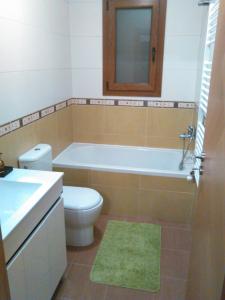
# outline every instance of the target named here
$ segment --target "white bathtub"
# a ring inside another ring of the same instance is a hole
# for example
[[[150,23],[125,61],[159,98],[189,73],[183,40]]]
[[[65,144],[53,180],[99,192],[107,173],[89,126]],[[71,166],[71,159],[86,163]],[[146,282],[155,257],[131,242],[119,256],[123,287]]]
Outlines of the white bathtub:
[[[170,177],[185,178],[189,175],[193,165],[190,153],[188,156],[184,165],[184,170],[180,171],[178,166],[182,156],[182,150],[170,149],[139,147],[129,146],[107,145],[99,144],[77,143],[73,143],[62,152],[53,160],[53,167],[83,169],[90,169],[98,171],[124,173],[129,173],[146,175]]]

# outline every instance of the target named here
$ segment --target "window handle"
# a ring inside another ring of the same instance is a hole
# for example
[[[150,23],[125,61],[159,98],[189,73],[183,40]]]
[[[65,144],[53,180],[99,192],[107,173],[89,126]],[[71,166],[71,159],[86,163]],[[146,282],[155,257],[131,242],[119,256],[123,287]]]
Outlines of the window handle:
[[[156,49],[154,46],[152,49],[152,62],[154,63],[156,59]]]

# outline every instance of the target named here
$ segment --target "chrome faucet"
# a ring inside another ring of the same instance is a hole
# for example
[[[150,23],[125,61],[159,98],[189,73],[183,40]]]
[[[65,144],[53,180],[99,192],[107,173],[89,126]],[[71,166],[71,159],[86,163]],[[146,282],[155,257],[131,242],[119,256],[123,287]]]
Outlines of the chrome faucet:
[[[180,138],[183,139],[183,145],[182,158],[180,163],[179,164],[179,170],[183,170],[184,168],[184,161],[186,157],[190,147],[192,143],[196,136],[196,128],[193,126],[188,126],[187,131],[188,132],[179,135]],[[187,147],[185,147],[186,139],[190,139],[189,140]]]
[[[196,134],[196,132],[195,127],[189,125],[187,129],[187,133],[183,133],[179,135],[180,138],[185,139],[194,139]]]

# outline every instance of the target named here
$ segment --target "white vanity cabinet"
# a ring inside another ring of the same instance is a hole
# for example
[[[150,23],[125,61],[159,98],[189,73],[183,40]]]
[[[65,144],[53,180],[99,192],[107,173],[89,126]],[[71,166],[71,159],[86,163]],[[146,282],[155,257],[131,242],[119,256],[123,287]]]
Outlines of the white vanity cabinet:
[[[12,300],[50,300],[65,270],[67,263],[66,258],[65,227],[63,201],[61,197],[55,204],[27,239],[14,256],[8,263],[7,267],[11,297]]]

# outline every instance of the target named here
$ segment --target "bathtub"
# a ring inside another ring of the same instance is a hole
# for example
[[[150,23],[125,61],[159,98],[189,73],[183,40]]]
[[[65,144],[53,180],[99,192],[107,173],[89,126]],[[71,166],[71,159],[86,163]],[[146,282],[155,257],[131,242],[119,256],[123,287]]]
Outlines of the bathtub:
[[[189,175],[193,167],[193,163],[190,152],[185,162],[183,170],[179,170],[179,165],[182,155],[182,150],[173,149],[140,147],[98,144],[80,143],[74,143],[69,146],[56,157],[53,162],[53,166],[57,168],[62,168],[83,169],[107,172],[125,173],[146,175],[166,177],[185,178]]]

